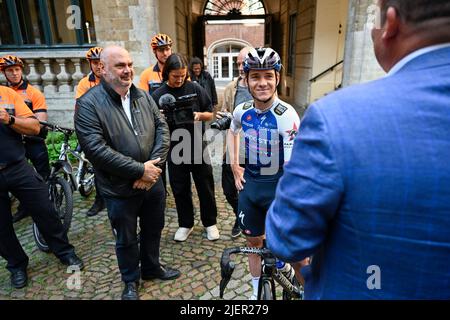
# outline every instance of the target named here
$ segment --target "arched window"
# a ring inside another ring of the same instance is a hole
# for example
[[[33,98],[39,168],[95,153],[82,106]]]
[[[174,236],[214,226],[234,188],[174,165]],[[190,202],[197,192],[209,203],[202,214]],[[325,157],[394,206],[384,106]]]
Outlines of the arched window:
[[[206,15],[264,15],[265,11],[264,4],[259,0],[208,0],[205,6],[204,13]]]
[[[211,64],[210,71],[214,79],[220,81],[230,81],[239,76],[239,73],[237,63],[237,58],[241,49],[247,45],[246,43],[236,40],[230,40],[218,45],[211,48]]]
[[[64,46],[81,46],[85,44],[89,44],[96,41],[92,5],[90,0],[2,0],[0,3],[0,11],[7,17],[4,19],[0,19],[0,42],[1,46],[15,47]]]

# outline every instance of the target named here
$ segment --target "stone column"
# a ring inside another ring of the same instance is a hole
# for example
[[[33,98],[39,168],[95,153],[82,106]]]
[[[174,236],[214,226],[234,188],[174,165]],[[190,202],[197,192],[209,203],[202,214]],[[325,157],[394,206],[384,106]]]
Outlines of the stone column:
[[[81,59],[77,58],[73,59],[70,60],[74,63],[75,68],[75,72],[72,75],[73,85],[76,86],[80,80],[84,77],[84,75],[81,71]]]
[[[343,85],[348,86],[354,84],[365,82],[382,77],[385,74],[378,64],[373,51],[373,43],[371,37],[371,15],[375,14],[373,6],[375,2],[372,0],[350,0],[348,23],[345,54]]]
[[[42,83],[45,95],[50,94],[48,95],[53,95],[56,93],[56,89],[55,82],[56,78],[55,74],[52,73],[50,63],[50,59],[41,59],[42,63],[43,63],[45,68],[45,72],[42,76],[42,80],[44,82]]]
[[[69,82],[71,79],[71,75],[67,72],[66,67],[66,60],[64,59],[56,59],[57,62],[60,66],[61,70],[59,74],[57,76],[59,88],[59,92],[61,92],[66,93],[71,92],[71,87],[69,86]]]
[[[159,19],[165,19],[158,16],[159,0],[126,0],[105,2],[104,0],[92,0],[92,4],[97,38],[100,46],[105,46],[111,44],[115,44],[123,46],[129,51],[134,61],[135,71],[135,83],[137,83],[140,73],[151,64],[155,62],[152,51],[150,53],[150,41],[153,36],[159,32]]]
[[[41,75],[37,73],[36,68],[35,60],[33,59],[26,60],[26,61],[29,67],[30,71],[28,75],[26,77],[30,84],[32,85],[41,91],[42,91],[41,80]]]

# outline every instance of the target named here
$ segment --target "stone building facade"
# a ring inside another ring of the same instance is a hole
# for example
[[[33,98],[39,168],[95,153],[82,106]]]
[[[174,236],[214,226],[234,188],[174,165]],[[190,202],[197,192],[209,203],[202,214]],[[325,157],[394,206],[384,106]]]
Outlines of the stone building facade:
[[[373,56],[370,30],[367,26],[368,17],[373,0],[349,0],[345,8],[345,21],[336,21],[338,25],[326,26],[327,19],[322,17],[330,3],[335,2],[338,6],[341,0],[262,0],[267,15],[264,34],[264,44],[272,46],[280,52],[285,67],[280,88],[280,97],[292,104],[301,112],[318,96],[323,93],[316,88],[322,87],[310,81],[325,67],[338,58],[339,54],[331,53],[329,57],[323,56],[323,52],[328,52],[327,45],[333,41],[321,40],[335,37],[334,31],[345,38],[344,45],[339,50],[343,63],[327,77],[333,78],[333,82],[322,78],[325,83],[321,90],[329,84],[335,87],[341,83],[345,86],[373,79],[383,74]],[[189,56],[207,54],[205,42],[205,28],[199,22],[205,7],[206,0],[117,0],[113,1],[91,0],[97,45],[119,44],[128,49],[135,61],[136,73],[136,80],[142,70],[156,61],[149,47],[150,38],[158,32],[168,33],[175,41],[174,50]],[[79,80],[90,71],[84,57],[88,46],[50,47],[27,49],[19,46],[11,49],[1,46],[0,54],[15,54],[25,59],[28,79],[45,93],[49,104],[51,121],[70,125],[72,121],[75,88]]]

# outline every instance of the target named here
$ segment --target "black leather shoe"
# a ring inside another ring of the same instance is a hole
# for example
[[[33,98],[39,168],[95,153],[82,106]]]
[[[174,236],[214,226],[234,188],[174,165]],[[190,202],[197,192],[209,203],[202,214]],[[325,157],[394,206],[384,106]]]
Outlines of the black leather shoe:
[[[103,199],[99,198],[96,198],[94,203],[91,208],[90,208],[86,214],[87,216],[91,217],[96,215],[105,208],[105,204]]]
[[[20,221],[28,216],[29,216],[25,210],[19,206],[19,208],[16,214],[14,215],[13,216],[13,220],[12,218],[13,223],[19,222]]]
[[[156,272],[142,274],[142,279],[145,280],[151,280],[155,279],[166,280],[172,280],[178,278],[181,274],[179,270],[174,269],[167,267],[160,266],[160,270]]]
[[[84,268],[84,264],[82,260],[75,254],[74,254],[70,256],[62,259],[60,259],[61,263],[67,266],[74,266],[78,268],[79,270],[83,270]]]
[[[19,289],[23,288],[26,286],[27,286],[28,279],[27,272],[23,270],[18,270],[20,271],[13,272],[11,275],[11,284],[14,288]]]
[[[123,290],[121,299],[124,300],[140,300],[139,297],[138,290],[139,284],[136,282],[128,282],[130,283],[125,283],[125,285],[124,290]]]

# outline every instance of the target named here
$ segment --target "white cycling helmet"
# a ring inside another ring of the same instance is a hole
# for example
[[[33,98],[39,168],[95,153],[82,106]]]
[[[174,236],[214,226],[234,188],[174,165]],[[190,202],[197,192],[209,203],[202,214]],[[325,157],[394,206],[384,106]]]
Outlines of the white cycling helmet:
[[[276,51],[270,48],[252,48],[248,53],[244,61],[243,68],[245,73],[247,73],[251,70],[269,70],[273,69],[280,73],[282,66],[280,57]]]

